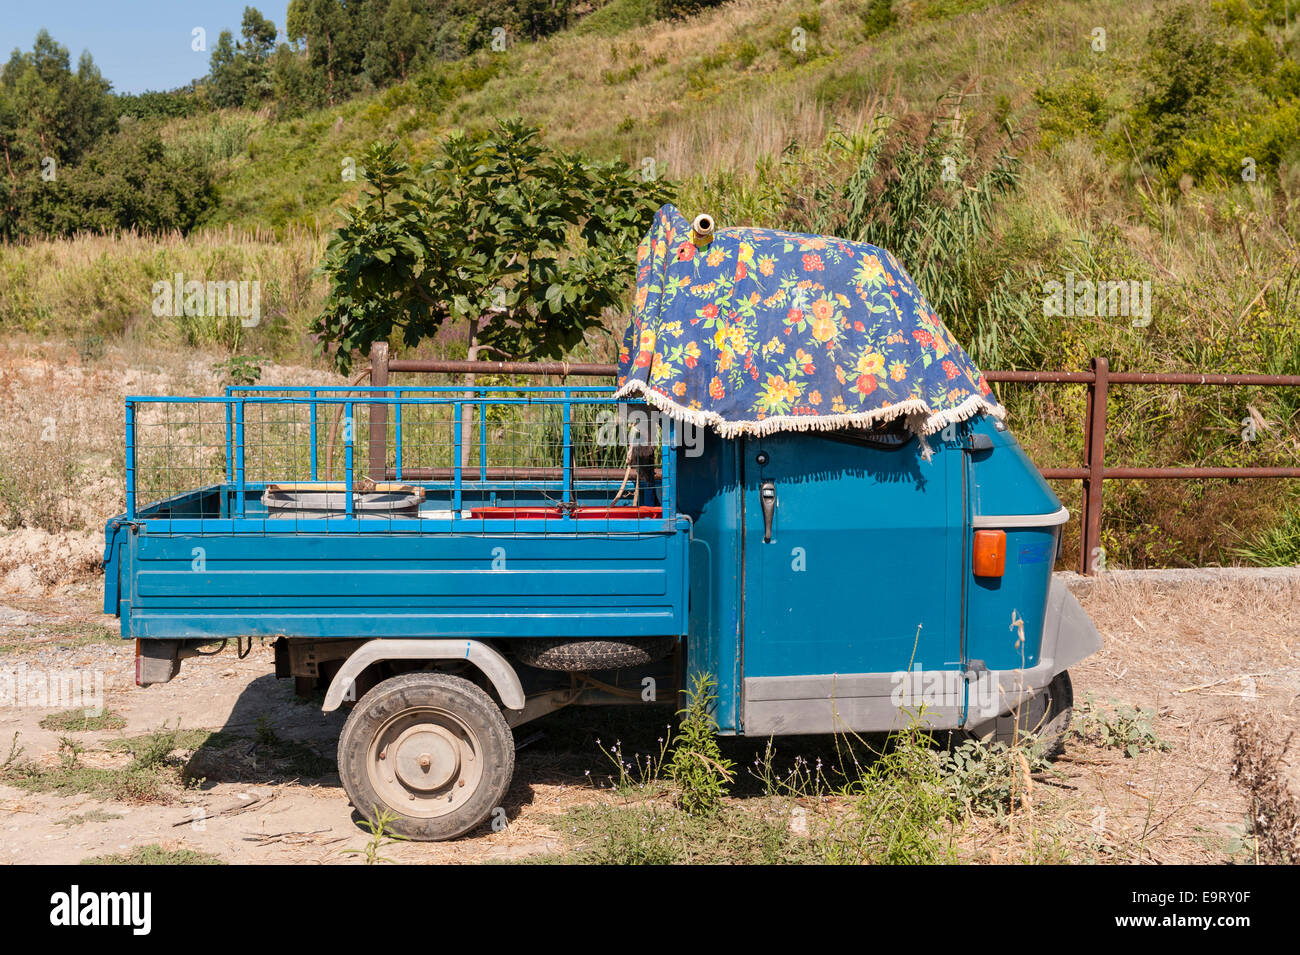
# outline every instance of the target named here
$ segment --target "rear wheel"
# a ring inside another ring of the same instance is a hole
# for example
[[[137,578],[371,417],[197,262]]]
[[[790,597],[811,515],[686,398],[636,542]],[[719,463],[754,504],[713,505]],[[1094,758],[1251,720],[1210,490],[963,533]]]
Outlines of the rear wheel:
[[[392,832],[420,841],[449,840],[467,833],[489,817],[500,804],[509,785],[514,767],[514,738],[500,710],[487,693],[467,680],[435,672],[415,672],[385,680],[363,696],[353,709],[339,737],[338,762],[342,783],[355,808],[373,823],[385,810],[395,817],[386,827]]]

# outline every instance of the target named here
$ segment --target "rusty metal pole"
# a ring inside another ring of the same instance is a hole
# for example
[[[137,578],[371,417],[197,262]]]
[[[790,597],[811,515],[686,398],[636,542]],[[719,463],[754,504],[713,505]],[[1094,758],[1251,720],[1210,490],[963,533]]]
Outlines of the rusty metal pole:
[[[1088,470],[1086,465],[1090,458],[1094,395],[1096,379],[1094,375],[1088,382],[1086,392],[1085,415],[1083,434],[1083,452],[1085,467],[1081,483],[1080,518],[1080,536],[1077,572],[1082,575],[1088,574],[1087,518],[1088,514]]]
[[[1108,358],[1096,357],[1090,361],[1094,379],[1089,388],[1085,443],[1087,476],[1083,483],[1083,512],[1081,519],[1080,573],[1092,576],[1100,566],[1104,566],[1104,557],[1100,562],[1095,558],[1101,555],[1100,546],[1103,488],[1105,474],[1104,454],[1109,376]]]
[[[368,473],[372,481],[384,481],[386,473],[387,404],[371,404],[369,409],[368,456],[369,460]],[[388,385],[389,369],[389,348],[387,342],[376,342],[371,345],[370,356],[370,385],[375,386],[384,386]],[[375,397],[383,397],[385,393],[377,391],[371,394]]]
[[[618,366],[610,364],[551,362],[510,362],[483,360],[470,361],[456,360],[399,359],[389,360],[388,367],[391,372],[437,373],[445,374],[518,375],[573,377],[616,377]]]

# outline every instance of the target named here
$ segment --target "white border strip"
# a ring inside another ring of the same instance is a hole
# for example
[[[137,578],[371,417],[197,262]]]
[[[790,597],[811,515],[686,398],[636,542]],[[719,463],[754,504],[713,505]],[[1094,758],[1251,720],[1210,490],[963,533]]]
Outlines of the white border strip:
[[[1026,528],[1051,527],[1066,523],[1070,517],[1068,508],[1062,506],[1058,511],[1049,514],[1031,515],[975,515],[971,525],[976,528]]]

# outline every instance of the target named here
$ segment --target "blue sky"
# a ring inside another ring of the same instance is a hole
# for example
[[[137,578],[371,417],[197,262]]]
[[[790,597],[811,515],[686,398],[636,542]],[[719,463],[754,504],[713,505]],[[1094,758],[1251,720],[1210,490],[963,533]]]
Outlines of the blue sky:
[[[15,46],[28,51],[42,26],[69,51],[74,66],[82,51],[88,49],[105,77],[112,82],[115,91],[128,93],[175,88],[207,73],[209,57],[221,30],[230,29],[237,37],[244,6],[253,5],[276,24],[283,36],[288,0],[260,2],[245,0],[205,0],[196,3],[179,0],[5,0],[0,5],[0,57],[6,60]],[[192,31],[198,26],[206,29],[206,52],[194,52]]]

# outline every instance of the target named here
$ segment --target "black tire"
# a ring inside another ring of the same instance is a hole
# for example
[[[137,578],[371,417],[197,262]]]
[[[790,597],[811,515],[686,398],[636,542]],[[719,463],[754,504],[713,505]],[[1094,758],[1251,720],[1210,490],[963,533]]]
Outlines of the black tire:
[[[513,736],[500,710],[485,691],[466,680],[437,672],[414,672],[387,679],[362,696],[347,719],[339,739],[338,764],[341,781],[354,807],[373,824],[385,809],[396,817],[386,828],[413,841],[452,840],[471,831],[497,810],[511,781],[515,757]]]
[[[1049,684],[1020,706],[972,730],[973,736],[1011,746],[1033,735],[1035,750],[1048,757],[1060,754],[1072,717],[1073,695],[1071,682],[1068,671],[1063,671],[1051,679]]]
[[[672,636],[634,638],[607,639],[557,638],[553,639],[521,638],[505,643],[519,661],[529,666],[552,671],[579,672],[619,669],[646,665],[658,661],[672,652],[678,640]]]

